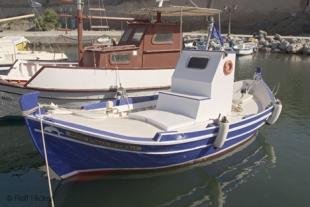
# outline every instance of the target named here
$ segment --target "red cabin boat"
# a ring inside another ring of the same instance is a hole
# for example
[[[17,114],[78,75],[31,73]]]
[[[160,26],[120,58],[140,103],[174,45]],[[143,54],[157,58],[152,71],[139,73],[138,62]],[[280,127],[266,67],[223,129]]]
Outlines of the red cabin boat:
[[[182,35],[179,24],[169,23],[163,23],[159,21],[153,23],[147,20],[135,20],[128,23],[128,26],[119,40],[118,44],[110,47],[94,45],[84,48],[84,51],[82,59],[82,66],[85,67],[105,68],[134,69],[169,69],[175,68],[182,46],[181,44],[182,40]]]

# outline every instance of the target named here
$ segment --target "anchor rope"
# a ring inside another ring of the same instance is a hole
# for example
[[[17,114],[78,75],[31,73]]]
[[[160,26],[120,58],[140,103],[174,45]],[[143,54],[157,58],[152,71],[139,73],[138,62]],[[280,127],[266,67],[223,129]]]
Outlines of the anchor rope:
[[[49,165],[47,154],[45,138],[43,126],[43,117],[41,112],[41,108],[39,104],[38,112],[39,110],[40,119],[41,135],[43,144],[44,154],[44,155],[46,166],[48,180],[49,192],[51,200],[51,206],[54,207],[55,207],[54,202],[52,188],[50,176]]]

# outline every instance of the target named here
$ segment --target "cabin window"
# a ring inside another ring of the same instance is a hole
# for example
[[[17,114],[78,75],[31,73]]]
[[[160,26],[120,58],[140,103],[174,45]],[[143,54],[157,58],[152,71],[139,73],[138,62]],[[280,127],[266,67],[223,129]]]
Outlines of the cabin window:
[[[132,31],[132,28],[128,28],[130,29],[125,30],[124,34],[123,34],[121,39],[120,42],[127,42],[130,35]]]
[[[130,59],[130,54],[128,53],[120,53],[118,54],[113,54],[110,56],[111,58],[110,60],[112,64],[125,64],[129,63]]]
[[[140,28],[136,28],[135,32],[132,38],[132,41],[135,42],[140,42],[144,33],[145,28],[143,27],[138,27]]]
[[[173,33],[158,33],[154,35],[152,41],[153,44],[169,44],[173,43]]]
[[[205,69],[207,65],[209,60],[208,58],[198,57],[191,57],[188,63],[187,67],[193,69]]]

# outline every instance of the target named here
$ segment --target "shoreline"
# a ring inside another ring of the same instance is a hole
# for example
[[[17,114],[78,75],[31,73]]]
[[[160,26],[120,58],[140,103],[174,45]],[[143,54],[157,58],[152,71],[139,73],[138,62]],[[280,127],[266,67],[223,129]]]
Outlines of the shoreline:
[[[71,37],[72,38],[77,37],[77,32],[76,30],[64,31],[58,31],[54,30],[56,31],[6,31],[0,32],[0,37],[5,36],[24,36],[32,42],[41,42],[42,40],[55,39],[61,36],[65,36],[69,38]],[[120,37],[123,31],[119,30],[101,31],[89,31],[85,30],[84,32],[83,30],[84,41],[87,40],[100,37],[103,36]],[[280,36],[284,39],[295,39],[293,38],[299,39],[310,40],[310,36],[302,36],[286,35],[282,35]],[[191,31],[193,32],[184,32],[184,36],[204,36],[207,34],[201,32],[195,31]],[[250,34],[232,34],[229,36],[233,37],[246,38],[250,38],[254,36]],[[265,37],[272,37],[275,35],[268,35]],[[222,34],[223,36],[227,36],[227,34]]]
[[[267,35],[267,32],[261,30],[254,35],[244,34],[230,34],[230,40],[234,43],[239,41],[243,41],[254,40],[258,45],[258,49],[263,52],[273,52],[280,53],[299,54],[310,55],[310,36],[295,36],[291,35],[287,36],[283,36],[278,34],[272,35]],[[0,32],[0,36],[24,36],[30,41],[32,46],[43,45],[68,46],[77,46],[77,30],[71,30],[69,31],[6,31]],[[107,36],[114,39],[119,39],[123,31],[119,30],[111,30],[107,31],[83,31],[83,45],[89,45],[95,42],[98,38],[102,37]],[[206,36],[206,34],[198,31],[191,32],[184,32],[183,37],[194,38]],[[227,33],[222,35],[227,37]]]

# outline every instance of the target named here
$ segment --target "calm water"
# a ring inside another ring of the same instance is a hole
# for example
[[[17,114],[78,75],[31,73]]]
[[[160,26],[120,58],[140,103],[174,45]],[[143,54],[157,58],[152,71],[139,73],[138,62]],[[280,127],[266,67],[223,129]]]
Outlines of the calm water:
[[[283,102],[284,110],[277,124],[273,126],[264,126],[259,132],[256,138],[244,149],[223,160],[207,165],[203,163],[185,168],[153,174],[115,175],[108,175],[95,180],[73,181],[53,181],[56,207],[65,206],[117,206],[149,207],[156,206],[252,206],[289,206],[308,207],[310,202],[310,105],[310,57],[292,56],[277,54],[267,55],[259,54],[254,57],[243,57],[238,59],[237,79],[248,78],[252,76],[256,66],[262,66],[264,78],[269,85],[273,86],[280,82],[281,86],[278,96]],[[17,206],[38,207],[49,206],[48,200],[47,181],[45,175],[39,168],[44,164],[34,148],[25,128],[22,120],[18,119],[0,120],[0,207],[13,207]]]

